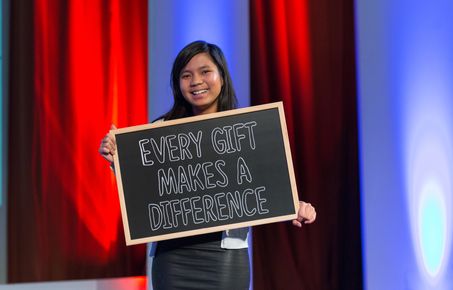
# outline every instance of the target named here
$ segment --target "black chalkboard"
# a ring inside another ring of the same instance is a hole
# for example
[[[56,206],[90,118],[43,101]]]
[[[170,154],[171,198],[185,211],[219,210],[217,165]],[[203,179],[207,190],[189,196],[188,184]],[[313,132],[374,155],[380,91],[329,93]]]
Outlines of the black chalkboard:
[[[117,143],[117,153],[115,157],[116,174],[126,239],[128,245],[148,242],[292,219],[296,218],[297,195],[282,102],[265,105],[145,125],[112,130]]]

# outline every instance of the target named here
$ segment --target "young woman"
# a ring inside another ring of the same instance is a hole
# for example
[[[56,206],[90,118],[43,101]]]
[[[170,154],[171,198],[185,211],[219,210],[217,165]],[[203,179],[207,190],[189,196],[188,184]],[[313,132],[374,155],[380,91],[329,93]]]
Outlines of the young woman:
[[[150,254],[154,255],[152,270],[152,283],[154,290],[175,289],[249,289],[250,276],[248,252],[247,248],[248,228],[244,228],[159,242]],[[236,108],[237,102],[235,93],[224,55],[218,46],[202,41],[195,41],[183,48],[177,56],[174,62],[171,74],[171,83],[174,99],[174,104],[170,111],[163,115],[159,120],[168,120],[228,110]],[[316,217],[315,208],[308,203],[300,202],[297,219],[292,221],[295,226],[301,227],[303,223],[312,223]],[[108,162],[113,162],[113,156],[116,150],[116,145],[111,135],[107,134],[101,142],[99,152]]]

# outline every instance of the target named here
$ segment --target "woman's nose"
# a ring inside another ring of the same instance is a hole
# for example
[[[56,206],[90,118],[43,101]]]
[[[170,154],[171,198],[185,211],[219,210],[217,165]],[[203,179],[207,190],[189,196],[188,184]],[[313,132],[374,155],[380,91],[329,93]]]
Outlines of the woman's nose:
[[[195,86],[201,84],[203,82],[202,77],[198,74],[194,74],[191,80],[191,86]]]

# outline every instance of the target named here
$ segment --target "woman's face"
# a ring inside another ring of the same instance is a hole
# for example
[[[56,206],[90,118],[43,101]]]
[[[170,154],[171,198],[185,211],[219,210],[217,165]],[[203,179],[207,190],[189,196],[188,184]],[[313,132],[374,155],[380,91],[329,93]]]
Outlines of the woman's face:
[[[179,87],[186,101],[191,104],[195,115],[217,112],[218,95],[219,96],[223,84],[223,80],[217,67],[208,53],[199,53],[192,58],[182,70],[179,79]]]

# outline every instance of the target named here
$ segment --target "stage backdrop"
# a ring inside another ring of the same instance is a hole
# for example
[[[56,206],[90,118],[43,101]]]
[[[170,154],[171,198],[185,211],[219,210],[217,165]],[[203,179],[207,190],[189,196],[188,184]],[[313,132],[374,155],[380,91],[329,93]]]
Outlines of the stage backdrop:
[[[113,0],[109,1],[95,0],[11,0],[11,87],[9,115],[8,242],[8,282],[17,282],[140,275],[145,273],[145,246],[126,247],[120,219],[119,203],[115,185],[115,178],[108,165],[97,153],[100,141],[113,122],[120,127],[147,123],[147,0]]]
[[[297,229],[288,222],[257,227],[253,229],[254,287],[261,290],[286,289],[322,290],[326,289],[362,289],[361,247],[360,234],[360,207],[358,181],[356,96],[355,81],[354,25],[353,0],[330,1],[326,0],[309,1],[305,0],[277,1],[251,0],[251,103],[258,104],[281,100],[284,102],[300,198],[313,203],[317,210],[318,216],[316,223]]]
[[[146,83],[146,1],[102,0],[11,0],[11,76],[8,183],[9,229],[9,281],[20,282],[41,280],[120,276],[144,273],[144,248],[124,248],[113,176],[96,152],[100,139],[112,121],[121,127],[146,122]],[[251,84],[252,104],[284,100],[289,132],[301,199],[312,202],[319,212],[316,224],[299,229],[285,223],[254,228],[254,271],[255,289],[362,289],[357,158],[357,142],[353,8],[353,1],[303,0],[276,1],[250,0]]]

